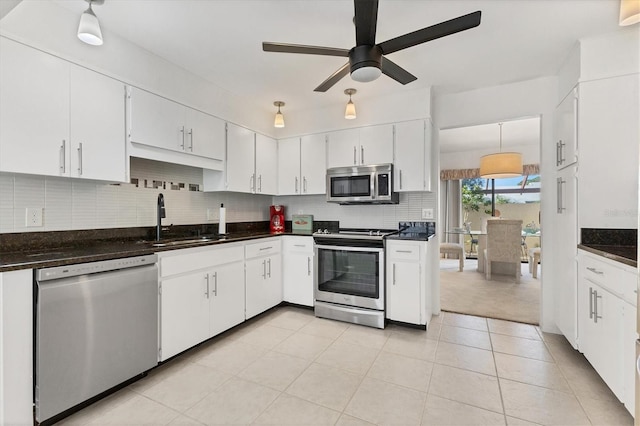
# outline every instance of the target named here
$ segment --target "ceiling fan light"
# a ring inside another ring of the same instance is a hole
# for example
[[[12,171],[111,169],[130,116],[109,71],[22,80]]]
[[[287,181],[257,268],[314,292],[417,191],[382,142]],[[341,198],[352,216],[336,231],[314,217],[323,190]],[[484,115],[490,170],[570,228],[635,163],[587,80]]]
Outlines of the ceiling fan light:
[[[351,78],[356,81],[361,82],[370,82],[375,80],[381,76],[382,72],[380,68],[372,66],[361,67],[356,69],[351,72]]]
[[[522,154],[514,152],[501,152],[499,153],[486,155],[480,158],[480,171],[479,173],[482,178],[489,179],[507,178],[521,176],[523,172]]]
[[[640,22],[640,0],[621,0],[620,5],[619,26],[628,26]]]
[[[89,7],[86,11],[82,13],[79,24],[77,35],[79,39],[85,43],[96,46],[103,45],[103,40],[99,22],[91,7],[91,1]]]

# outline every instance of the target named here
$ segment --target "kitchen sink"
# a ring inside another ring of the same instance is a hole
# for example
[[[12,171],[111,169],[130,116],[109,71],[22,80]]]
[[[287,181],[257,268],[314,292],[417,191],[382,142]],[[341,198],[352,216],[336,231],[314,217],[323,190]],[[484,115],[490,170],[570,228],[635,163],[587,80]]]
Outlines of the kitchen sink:
[[[184,245],[188,245],[207,242],[215,240],[214,238],[204,237],[198,237],[200,238],[183,239],[179,240],[163,241],[151,242],[151,247],[168,247]]]

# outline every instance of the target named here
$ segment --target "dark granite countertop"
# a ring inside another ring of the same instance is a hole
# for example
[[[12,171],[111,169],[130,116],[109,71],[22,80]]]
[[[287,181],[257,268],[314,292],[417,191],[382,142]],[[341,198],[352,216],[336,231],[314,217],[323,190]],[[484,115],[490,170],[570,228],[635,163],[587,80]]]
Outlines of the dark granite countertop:
[[[578,248],[603,257],[637,268],[637,246],[620,246],[610,245],[588,244],[579,244]]]
[[[174,244],[158,247],[154,246],[155,241],[137,240],[114,240],[85,242],[77,245],[62,245],[57,247],[39,248],[32,248],[24,250],[9,252],[0,252],[0,272],[23,269],[34,269],[48,267],[90,262],[158,253],[164,251],[207,246],[269,237],[284,234],[271,234],[267,231],[254,231],[229,234],[224,237],[214,236],[205,236],[208,240],[199,240],[192,237],[182,238],[188,242],[181,244]],[[163,240],[162,242],[173,242],[182,240],[178,239]]]

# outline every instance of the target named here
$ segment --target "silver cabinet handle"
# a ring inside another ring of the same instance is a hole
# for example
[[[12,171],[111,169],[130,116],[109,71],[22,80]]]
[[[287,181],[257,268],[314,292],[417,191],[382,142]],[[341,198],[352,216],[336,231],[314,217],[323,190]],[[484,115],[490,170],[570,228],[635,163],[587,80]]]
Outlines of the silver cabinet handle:
[[[262,192],[262,178],[261,173],[258,177],[258,192]]]
[[[309,257],[307,257],[308,274],[308,276],[311,276],[311,258]]]
[[[217,291],[218,281],[217,272],[214,272],[213,276],[214,278],[214,284],[215,284],[213,292],[214,296],[217,296]]]
[[[361,153],[360,164],[365,164],[364,157],[364,148],[365,147],[361,146]]]
[[[269,257],[268,262],[268,277],[271,278],[271,260]]]
[[[300,247],[302,248],[307,247],[303,244],[294,244],[294,247]]]
[[[205,275],[206,285],[206,290],[205,294],[208,300],[209,296],[209,290],[210,282],[209,284],[210,279],[209,278],[209,274],[207,274]]]
[[[83,173],[83,166],[82,162],[83,156],[82,147],[82,143],[79,143],[79,146],[77,150],[78,152],[78,169],[79,175],[82,175]]]
[[[413,253],[413,250],[396,250],[397,253]]]
[[[191,153],[192,151],[193,153],[193,130],[191,127],[188,132],[190,143],[189,149]]]
[[[397,264],[393,263],[392,274],[392,283],[395,287],[396,283],[396,265]]]
[[[295,180],[295,193],[298,193],[298,178],[296,175]]]
[[[591,286],[589,289],[589,303],[590,319],[593,319],[594,310],[593,309],[593,303],[594,297],[593,299],[594,292]]]
[[[179,130],[181,134],[181,143],[180,145],[183,150],[185,149],[185,127],[183,126],[181,126],[180,130]]]
[[[603,296],[599,296],[597,290],[594,290],[594,322],[597,323],[598,321],[598,319],[602,319],[602,316],[598,314],[598,306],[597,299],[601,299],[602,297]]]
[[[250,192],[255,192],[255,173],[253,173],[250,177]]]
[[[303,177],[303,192],[306,193],[307,193],[307,182],[306,177]]]
[[[266,247],[262,247],[258,250],[262,251],[265,250],[269,250],[273,248],[273,246],[270,246]]]
[[[604,275],[604,272],[602,271],[597,270],[595,267],[587,267],[586,269],[598,275]]]
[[[557,212],[558,214],[562,214],[565,209],[563,205],[563,191],[562,187],[566,182],[561,177],[557,177]]]
[[[399,188],[402,189],[402,170],[399,170]]]
[[[60,148],[60,171],[62,174],[66,173],[66,166],[65,162],[66,152],[66,140],[62,139],[62,144]]]
[[[262,264],[263,266],[263,273],[262,275],[263,279],[266,279],[266,260],[263,260]]]
[[[564,148],[566,145],[561,139],[557,144],[557,166],[561,165],[565,162],[564,153]]]
[[[356,165],[357,165],[356,154],[356,148],[354,145],[353,150],[354,154],[353,155],[353,164]]]

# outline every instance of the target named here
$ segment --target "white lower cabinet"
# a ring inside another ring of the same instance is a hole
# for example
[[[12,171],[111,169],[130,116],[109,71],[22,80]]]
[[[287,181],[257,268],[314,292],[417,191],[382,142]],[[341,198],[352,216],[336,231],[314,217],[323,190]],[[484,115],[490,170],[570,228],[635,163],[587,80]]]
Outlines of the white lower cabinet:
[[[160,275],[160,351],[159,360],[163,361],[215,335],[244,321],[244,256],[242,244],[234,244],[229,246],[192,248],[159,253]]]
[[[587,359],[620,401],[624,402],[628,410],[635,397],[634,383],[635,351],[635,308],[625,295],[634,294],[637,284],[637,275],[616,262],[608,260],[602,257],[580,250],[578,256],[578,348]]]
[[[283,300],[290,303],[312,307],[314,306],[314,295],[313,282],[314,278],[313,269],[313,260],[314,255],[313,246],[313,238],[310,236],[293,236],[285,235],[283,239]]]
[[[282,268],[281,241],[279,237],[262,239],[258,242],[245,245],[245,318],[249,319],[277,305],[282,302]]]
[[[428,325],[432,313],[431,288],[426,278],[426,266],[428,242],[422,241],[404,241],[388,240],[386,247],[387,266],[386,287],[386,319],[419,325]]]
[[[0,421],[0,425],[20,425],[33,424],[33,271],[28,269],[0,273]]]

